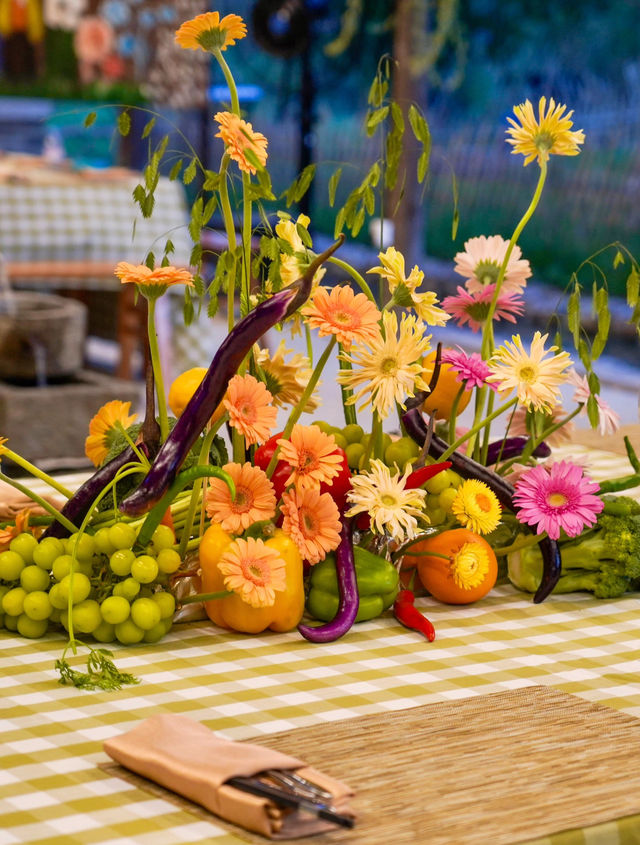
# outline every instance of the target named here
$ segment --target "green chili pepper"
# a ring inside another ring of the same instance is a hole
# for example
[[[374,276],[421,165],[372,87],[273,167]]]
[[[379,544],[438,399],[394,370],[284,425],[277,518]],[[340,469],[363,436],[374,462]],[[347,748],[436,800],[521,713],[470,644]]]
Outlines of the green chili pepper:
[[[375,618],[393,604],[398,591],[399,576],[397,570],[389,561],[358,546],[354,546],[354,556],[356,576],[360,600],[356,622],[369,620]],[[339,598],[338,583],[334,556],[329,554],[325,560],[311,567],[310,586],[307,602],[307,609],[311,616],[322,621],[328,621],[334,618],[338,608]]]

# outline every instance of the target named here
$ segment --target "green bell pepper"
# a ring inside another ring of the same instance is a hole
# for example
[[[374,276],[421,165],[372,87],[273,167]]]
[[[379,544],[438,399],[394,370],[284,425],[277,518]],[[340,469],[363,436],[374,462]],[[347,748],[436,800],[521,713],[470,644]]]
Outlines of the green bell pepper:
[[[398,592],[399,576],[397,570],[389,561],[358,546],[354,546],[354,558],[359,597],[359,607],[355,622],[365,621],[375,618],[392,605]],[[307,610],[312,617],[322,621],[331,621],[337,613],[339,602],[338,584],[334,556],[329,554],[325,559],[312,567],[309,582],[309,590],[307,600]]]

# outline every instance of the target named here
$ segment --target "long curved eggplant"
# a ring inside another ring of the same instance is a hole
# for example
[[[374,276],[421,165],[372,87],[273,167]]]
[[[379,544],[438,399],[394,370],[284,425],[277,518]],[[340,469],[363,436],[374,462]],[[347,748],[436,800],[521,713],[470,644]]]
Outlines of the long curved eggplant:
[[[204,377],[165,442],[161,447],[151,468],[139,487],[120,504],[121,512],[131,516],[137,516],[147,512],[168,490],[190,450],[224,396],[229,382],[252,347],[269,329],[289,316],[308,299],[316,270],[343,243],[344,235],[339,240],[313,260],[301,278],[263,302],[237,323],[227,336],[216,353]]]
[[[513,436],[494,441],[488,445],[486,466],[494,465],[498,460],[505,461],[517,457],[522,454],[529,438],[522,436]],[[543,441],[534,448],[532,456],[538,458],[545,458],[550,456],[552,449]]]
[[[454,451],[449,457],[453,470],[464,478],[474,478],[484,482],[494,492],[500,503],[505,509],[515,512],[516,509],[513,502],[514,488],[510,483],[489,468],[482,465],[467,456]],[[539,542],[543,560],[543,575],[541,583],[533,598],[533,603],[540,603],[550,594],[557,583],[561,573],[561,559],[558,544],[547,537]],[[406,412],[401,419],[408,435],[421,447],[425,442],[428,432],[424,417],[417,408]],[[431,457],[440,458],[448,448],[448,444],[438,436],[432,435],[428,451]]]
[[[83,521],[96,499],[108,484],[112,482],[119,470],[128,463],[137,461],[138,457],[132,447],[128,447],[106,464],[100,467],[88,480],[84,482],[62,508],[61,513],[76,525]],[[55,520],[41,536],[63,538],[69,536],[70,532],[63,524]],[[149,451],[145,444],[139,444],[137,448],[148,458]]]
[[[344,518],[342,522],[341,540],[336,553],[336,569],[340,599],[337,614],[331,622],[315,627],[303,624],[298,625],[298,630],[305,639],[315,643],[323,643],[335,641],[348,632],[354,623],[359,609],[359,598],[352,541],[352,532],[350,520]]]

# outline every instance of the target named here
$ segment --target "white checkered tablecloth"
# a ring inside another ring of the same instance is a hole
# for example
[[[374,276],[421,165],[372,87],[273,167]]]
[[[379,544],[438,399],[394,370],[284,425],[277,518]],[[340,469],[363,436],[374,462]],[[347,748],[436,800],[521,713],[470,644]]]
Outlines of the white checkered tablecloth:
[[[187,232],[188,214],[183,186],[180,182],[161,177],[155,192],[155,205],[152,217],[144,219],[131,194],[140,179],[135,176],[110,180],[106,170],[103,182],[96,176],[69,184],[10,183],[0,183],[0,250],[7,261],[104,261],[142,263],[149,249],[161,257],[167,238],[174,243],[175,251],[171,257],[172,264],[188,265],[192,242]]]

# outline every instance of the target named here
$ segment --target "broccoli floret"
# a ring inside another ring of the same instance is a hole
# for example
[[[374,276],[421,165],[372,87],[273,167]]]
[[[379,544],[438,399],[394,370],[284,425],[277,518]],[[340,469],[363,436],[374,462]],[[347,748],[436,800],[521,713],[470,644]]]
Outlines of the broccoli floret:
[[[596,526],[574,539],[559,542],[562,566],[560,579],[552,591],[557,594],[578,591],[589,591],[599,598],[611,598],[619,596],[633,588],[634,582],[640,579],[640,517],[636,512],[636,502],[632,508],[622,502],[623,507],[614,507],[615,514],[608,508],[600,514]],[[535,592],[541,582],[543,565],[542,556],[537,545],[532,545],[508,555],[508,578],[514,586],[527,592]]]

